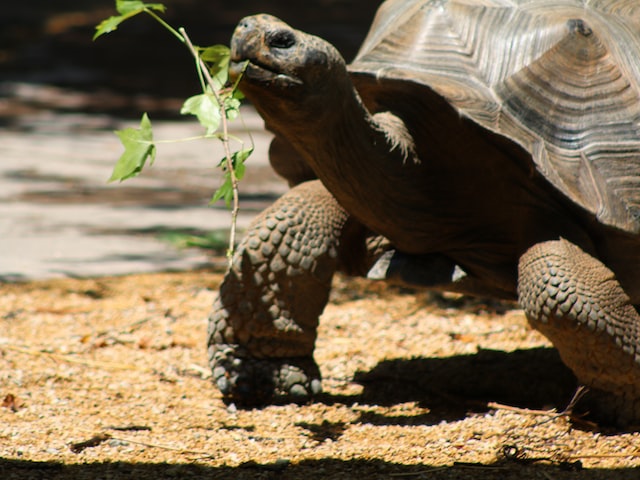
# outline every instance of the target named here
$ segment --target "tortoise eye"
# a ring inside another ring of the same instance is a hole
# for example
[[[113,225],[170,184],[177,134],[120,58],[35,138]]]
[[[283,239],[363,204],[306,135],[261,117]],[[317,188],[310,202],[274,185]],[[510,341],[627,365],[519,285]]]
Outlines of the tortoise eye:
[[[267,44],[272,48],[277,48],[286,49],[290,48],[295,45],[296,39],[294,33],[290,30],[284,29],[271,32],[267,35]]]

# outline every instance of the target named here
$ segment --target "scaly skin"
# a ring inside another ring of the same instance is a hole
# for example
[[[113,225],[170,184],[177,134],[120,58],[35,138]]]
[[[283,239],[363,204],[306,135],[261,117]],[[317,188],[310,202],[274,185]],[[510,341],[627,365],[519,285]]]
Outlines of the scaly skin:
[[[319,317],[327,303],[333,274],[350,257],[352,269],[363,271],[369,261],[367,256],[364,229],[350,221],[349,216],[317,180],[296,186],[255,219],[239,246],[234,257],[233,266],[224,279],[209,319],[208,346],[214,381],[226,399],[247,406],[264,404],[273,401],[274,397],[288,397],[304,399],[321,391],[320,373],[313,357]],[[346,257],[340,260],[341,252]]]
[[[519,300],[532,326],[548,337],[558,350],[565,364],[571,368],[580,382],[590,389],[590,402],[603,422],[626,426],[640,419],[640,317],[612,272],[598,260],[567,240],[541,242],[532,247],[522,256],[519,266]]]

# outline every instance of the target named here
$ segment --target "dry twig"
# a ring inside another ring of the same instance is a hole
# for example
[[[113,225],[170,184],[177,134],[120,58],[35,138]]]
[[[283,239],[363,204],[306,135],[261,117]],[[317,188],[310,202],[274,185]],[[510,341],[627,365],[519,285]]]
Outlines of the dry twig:
[[[548,410],[539,410],[516,407],[498,403],[496,402],[487,402],[487,407],[491,409],[508,411],[525,415],[540,416],[545,416],[558,417],[564,415],[564,413],[558,412],[554,409]]]
[[[35,356],[48,357],[55,361],[58,361],[82,365],[95,368],[122,370],[130,370],[147,371],[150,373],[156,373],[152,370],[143,368],[133,365],[110,362],[97,361],[81,358],[68,354],[58,354],[35,349],[6,344],[4,344],[1,348],[25,354]]]
[[[112,438],[108,433],[101,433],[96,435],[85,441],[73,443],[69,445],[71,451],[76,454],[80,453],[86,449],[98,446],[104,442]]]

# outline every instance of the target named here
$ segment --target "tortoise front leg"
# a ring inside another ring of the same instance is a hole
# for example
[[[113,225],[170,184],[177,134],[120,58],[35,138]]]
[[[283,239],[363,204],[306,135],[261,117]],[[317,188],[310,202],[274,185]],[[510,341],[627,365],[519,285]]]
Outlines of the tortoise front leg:
[[[208,352],[214,380],[226,399],[245,405],[258,405],[271,402],[275,396],[305,397],[321,392],[320,373],[313,356],[319,318],[328,300],[333,275],[339,264],[339,253],[349,248],[355,256],[364,257],[364,237],[358,228],[350,228],[350,218],[318,180],[296,186],[256,218],[238,247],[232,267],[224,279],[209,319],[208,338]],[[361,244],[360,251],[349,246],[349,240]]]
[[[535,245],[523,255],[519,263],[519,300],[531,325],[549,338],[558,350],[565,364],[571,368],[580,382],[590,388],[590,402],[601,420],[623,427],[640,421],[640,317],[613,273],[604,264],[575,245],[565,240],[545,242]]]

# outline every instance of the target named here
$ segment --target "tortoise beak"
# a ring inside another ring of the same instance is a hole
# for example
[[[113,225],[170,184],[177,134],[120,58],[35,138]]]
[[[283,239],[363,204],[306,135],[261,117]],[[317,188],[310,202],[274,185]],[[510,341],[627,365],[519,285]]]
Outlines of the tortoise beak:
[[[264,85],[283,86],[290,86],[303,83],[290,70],[289,57],[295,49],[298,43],[296,31],[280,20],[275,17],[263,14],[244,18],[239,23],[235,30],[231,41],[230,74],[232,81],[236,81],[239,76],[243,74],[243,80]]]

